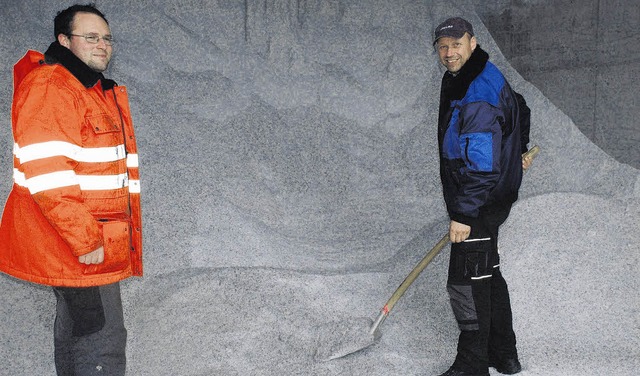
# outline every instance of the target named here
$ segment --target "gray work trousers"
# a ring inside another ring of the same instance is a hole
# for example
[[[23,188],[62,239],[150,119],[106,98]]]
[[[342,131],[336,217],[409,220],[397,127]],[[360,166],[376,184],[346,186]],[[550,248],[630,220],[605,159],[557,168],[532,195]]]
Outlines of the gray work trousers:
[[[86,376],[90,375],[111,376],[125,375],[126,365],[126,356],[125,352],[127,334],[124,324],[120,289],[119,282],[110,285],[100,286],[95,290],[95,294],[98,298],[98,306],[102,305],[98,331],[90,328],[91,333],[78,335],[77,330],[79,326],[78,317],[93,317],[91,312],[83,316],[82,307],[78,308],[78,305],[69,298],[69,289],[53,288],[57,299],[56,316],[54,326],[55,363],[58,376]],[[102,311],[105,315],[102,321]]]

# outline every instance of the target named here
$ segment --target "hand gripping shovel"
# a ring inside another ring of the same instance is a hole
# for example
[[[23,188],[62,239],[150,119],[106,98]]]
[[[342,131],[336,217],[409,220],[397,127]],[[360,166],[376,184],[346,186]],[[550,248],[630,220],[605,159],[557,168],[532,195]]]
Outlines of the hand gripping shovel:
[[[330,335],[339,336],[338,340],[330,341],[325,339],[319,341],[320,345],[316,351],[315,356],[315,361],[327,361],[340,358],[368,347],[377,342],[381,336],[380,327],[387,317],[397,302],[404,294],[410,286],[426,267],[444,247],[449,241],[449,235],[445,234],[438,242],[423,258],[413,269],[395,291],[383,307],[380,312],[375,321],[368,318],[357,318],[343,326],[327,328]],[[537,146],[533,146],[529,151],[523,154],[523,158],[527,157],[535,158],[541,149]]]

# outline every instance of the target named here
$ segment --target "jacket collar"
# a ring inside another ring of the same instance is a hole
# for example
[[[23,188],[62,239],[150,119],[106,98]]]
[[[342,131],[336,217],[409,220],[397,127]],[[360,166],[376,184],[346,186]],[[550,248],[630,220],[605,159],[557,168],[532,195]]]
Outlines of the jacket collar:
[[[75,55],[67,48],[55,41],[49,47],[45,53],[45,62],[49,64],[59,63],[64,67],[87,88],[90,88],[94,86],[100,81],[103,89],[107,90],[112,88],[116,85],[115,81],[105,78],[103,74],[95,71],[88,66]]]
[[[450,100],[462,99],[466,93],[470,85],[473,81],[484,69],[489,58],[489,55],[478,45],[471,55],[469,59],[455,76],[447,71],[443,78],[443,89],[445,89],[446,95]]]

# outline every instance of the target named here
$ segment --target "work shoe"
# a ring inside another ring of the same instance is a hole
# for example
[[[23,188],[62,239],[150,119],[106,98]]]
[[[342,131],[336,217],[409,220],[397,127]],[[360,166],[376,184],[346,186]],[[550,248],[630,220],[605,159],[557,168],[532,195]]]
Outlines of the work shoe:
[[[517,358],[511,358],[500,361],[496,361],[490,360],[489,366],[495,368],[499,373],[504,374],[510,375],[519,373],[522,369],[520,362]]]
[[[438,376],[490,376],[489,372],[483,373],[471,373],[455,369],[451,367],[444,373]]]

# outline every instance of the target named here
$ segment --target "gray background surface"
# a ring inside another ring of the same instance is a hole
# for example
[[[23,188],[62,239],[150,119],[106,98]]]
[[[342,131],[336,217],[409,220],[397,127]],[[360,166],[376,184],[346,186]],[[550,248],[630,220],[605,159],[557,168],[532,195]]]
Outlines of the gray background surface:
[[[483,23],[493,6],[497,14],[527,10],[526,4],[551,7],[550,2],[490,2],[478,12],[471,1],[308,0],[304,1],[192,1],[144,0],[133,2],[99,1],[119,42],[108,75],[129,88],[140,151],[144,217],[145,277],[122,283],[128,331],[128,367],[130,375],[436,375],[453,362],[457,331],[445,291],[447,252],[441,253],[412,286],[383,325],[381,342],[359,353],[327,363],[315,362],[314,353],[328,336],[358,317],[373,317],[410,270],[445,232],[447,224],[437,169],[436,120],[441,70],[430,44],[433,27],[450,15],[461,15],[473,22],[480,42],[516,90],[524,94],[532,110],[531,140],[544,150],[524,179],[521,197],[501,231],[502,270],[511,286],[516,331],[525,375],[635,375],[640,363],[638,268],[640,173],[631,163],[621,163],[562,111],[543,84],[527,82],[511,65]],[[53,375],[52,332],[54,298],[49,288],[0,277],[0,375]],[[6,197],[11,187],[11,67],[29,48],[44,51],[52,39],[52,16],[71,1],[6,2],[0,9],[0,32],[6,42],[0,45],[0,111],[5,115],[0,138],[0,196]],[[592,99],[583,111],[595,112],[593,127],[601,130],[609,116],[632,119],[634,109],[611,110]],[[617,126],[604,130],[614,145],[634,139]],[[539,73],[535,77],[548,78],[547,88],[566,75]],[[566,29],[549,27],[549,35],[563,35]],[[621,101],[629,98],[621,93],[606,100]],[[618,18],[617,28],[628,26]]]
[[[478,13],[502,51],[516,70],[569,116],[583,133],[598,146],[619,161],[640,168],[640,106],[637,101],[640,90],[640,52],[637,47],[640,43],[640,2],[635,0],[557,0],[553,1],[533,0],[501,0],[491,1],[473,0]]]

